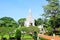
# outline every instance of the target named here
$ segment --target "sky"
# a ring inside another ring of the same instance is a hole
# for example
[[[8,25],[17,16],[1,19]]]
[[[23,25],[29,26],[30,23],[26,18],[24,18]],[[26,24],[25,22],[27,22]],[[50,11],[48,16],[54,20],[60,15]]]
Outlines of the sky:
[[[5,17],[11,17],[15,19],[16,20],[20,19],[21,18],[26,18],[27,17],[29,13],[28,14],[29,9],[32,9],[32,14],[35,19],[39,18],[39,16],[40,18],[43,12],[44,14],[43,6],[47,4],[47,1],[45,0],[0,0],[0,18],[7,16]]]

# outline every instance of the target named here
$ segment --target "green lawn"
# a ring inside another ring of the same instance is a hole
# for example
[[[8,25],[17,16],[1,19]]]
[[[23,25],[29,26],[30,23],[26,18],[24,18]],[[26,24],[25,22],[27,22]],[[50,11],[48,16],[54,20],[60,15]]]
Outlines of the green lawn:
[[[34,40],[32,37],[32,36],[26,34],[26,36],[25,34],[23,38],[23,34],[21,38],[23,40]],[[4,35],[5,38],[9,39],[9,35]],[[45,39],[41,37],[40,36],[40,40],[48,40],[46,39]],[[1,35],[0,38],[1,40]]]
[[[28,35],[24,35],[24,38],[22,35],[22,40],[35,40],[31,37],[33,36]],[[40,40],[47,40],[47,39],[40,37]]]
[[[23,34],[21,38],[32,38],[32,36],[25,34],[23,37]]]
[[[42,38],[41,36],[40,40],[47,40],[49,39]]]

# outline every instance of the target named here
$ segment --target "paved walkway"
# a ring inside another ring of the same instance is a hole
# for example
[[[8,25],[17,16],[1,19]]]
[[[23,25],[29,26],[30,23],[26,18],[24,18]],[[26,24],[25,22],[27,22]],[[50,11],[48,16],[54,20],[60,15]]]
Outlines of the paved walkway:
[[[38,36],[45,38],[49,40],[60,40],[60,37],[58,36],[49,36],[41,34],[38,34]]]

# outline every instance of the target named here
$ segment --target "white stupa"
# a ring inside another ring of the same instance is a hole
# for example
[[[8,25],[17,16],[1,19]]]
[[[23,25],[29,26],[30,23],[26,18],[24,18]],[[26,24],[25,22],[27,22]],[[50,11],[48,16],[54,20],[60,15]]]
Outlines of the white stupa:
[[[34,22],[35,24],[34,19],[32,15],[32,11],[33,10],[29,9],[29,13],[28,17],[27,17],[24,25],[27,27],[31,26],[29,25],[36,26],[34,24]]]

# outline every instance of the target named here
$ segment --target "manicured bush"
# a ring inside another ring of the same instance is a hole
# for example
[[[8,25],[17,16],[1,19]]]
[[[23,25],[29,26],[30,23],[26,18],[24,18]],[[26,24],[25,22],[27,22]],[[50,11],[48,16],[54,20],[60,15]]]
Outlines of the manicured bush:
[[[37,32],[34,32],[34,34],[33,39],[36,40],[37,40]]]
[[[17,40],[21,40],[21,31],[18,29],[17,28],[15,36]]]

